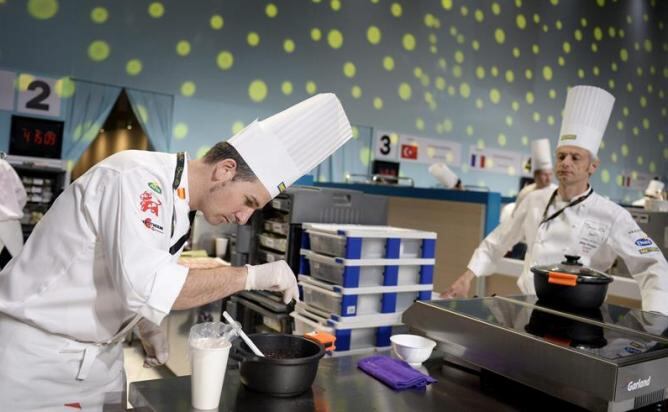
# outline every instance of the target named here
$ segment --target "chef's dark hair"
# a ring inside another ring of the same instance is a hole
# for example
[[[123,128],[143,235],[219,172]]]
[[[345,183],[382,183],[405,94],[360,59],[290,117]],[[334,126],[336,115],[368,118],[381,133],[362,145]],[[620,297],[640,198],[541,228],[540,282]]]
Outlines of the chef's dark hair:
[[[226,142],[219,142],[210,149],[205,155],[203,159],[206,164],[213,164],[226,159],[232,159],[237,163],[236,173],[233,180],[238,180],[251,182],[257,180],[257,177],[239,153],[233,146]]]

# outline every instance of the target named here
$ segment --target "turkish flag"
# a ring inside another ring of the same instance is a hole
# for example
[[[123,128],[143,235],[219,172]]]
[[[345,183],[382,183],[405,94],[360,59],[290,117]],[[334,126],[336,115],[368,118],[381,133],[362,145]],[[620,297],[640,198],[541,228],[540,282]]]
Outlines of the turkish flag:
[[[418,156],[418,147],[413,145],[402,145],[401,148],[401,158],[406,159],[410,159],[417,160]]]

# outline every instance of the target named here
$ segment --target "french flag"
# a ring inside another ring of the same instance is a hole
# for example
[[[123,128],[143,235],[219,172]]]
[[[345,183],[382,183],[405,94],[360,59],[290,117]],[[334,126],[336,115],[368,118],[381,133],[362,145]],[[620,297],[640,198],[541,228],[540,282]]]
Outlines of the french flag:
[[[486,156],[485,155],[477,154],[471,154],[470,166],[476,168],[485,168],[485,160]]]

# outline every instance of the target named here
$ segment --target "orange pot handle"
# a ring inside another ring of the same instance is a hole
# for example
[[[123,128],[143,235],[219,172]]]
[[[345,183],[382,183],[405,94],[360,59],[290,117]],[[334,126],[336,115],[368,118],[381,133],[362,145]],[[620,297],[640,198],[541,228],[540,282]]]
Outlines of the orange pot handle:
[[[335,350],[335,346],[334,344],[336,339],[334,335],[324,332],[315,331],[304,334],[304,338],[312,341],[322,345],[326,351],[330,352]]]
[[[561,285],[565,286],[569,286],[573,287],[577,285],[577,280],[578,276],[577,275],[559,272],[548,272],[548,283]]]

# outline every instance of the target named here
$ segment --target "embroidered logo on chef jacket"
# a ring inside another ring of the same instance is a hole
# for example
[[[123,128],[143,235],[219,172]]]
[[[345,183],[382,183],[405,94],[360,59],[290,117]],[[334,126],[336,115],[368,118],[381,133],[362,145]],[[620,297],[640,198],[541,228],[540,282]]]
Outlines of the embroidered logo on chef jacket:
[[[163,204],[161,202],[159,199],[153,200],[153,196],[150,192],[146,191],[140,195],[140,210],[143,212],[149,212],[155,215],[156,217],[159,216],[159,206]]]
[[[602,244],[606,237],[609,227],[610,226],[603,223],[591,220],[585,220],[582,226],[578,240],[581,252],[584,255],[589,255]]]
[[[651,239],[646,238],[642,238],[635,241],[636,246],[640,247],[644,247],[653,245],[653,243]]]
[[[176,190],[178,198],[185,200],[186,196],[185,188],[184,187],[180,187]]]
[[[634,243],[638,249],[639,254],[645,254],[652,253],[661,251],[656,246],[652,240],[646,237],[636,239]],[[644,233],[641,235],[646,236]]]
[[[152,222],[151,218],[146,218],[142,221],[145,227],[159,233],[163,233],[164,230],[162,226]]]
[[[162,191],[159,185],[155,182],[151,181],[152,182],[148,182],[148,186],[155,192],[158,194],[161,194],[162,192]]]
[[[284,182],[281,182],[277,187],[279,191],[279,193],[281,193],[285,191],[287,187],[286,186]]]

